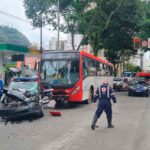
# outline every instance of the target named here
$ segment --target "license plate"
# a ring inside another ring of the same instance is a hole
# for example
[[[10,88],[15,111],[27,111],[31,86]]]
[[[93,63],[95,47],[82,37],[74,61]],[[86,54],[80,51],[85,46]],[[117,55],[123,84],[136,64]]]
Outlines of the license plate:
[[[139,93],[140,92],[142,91],[135,91]]]

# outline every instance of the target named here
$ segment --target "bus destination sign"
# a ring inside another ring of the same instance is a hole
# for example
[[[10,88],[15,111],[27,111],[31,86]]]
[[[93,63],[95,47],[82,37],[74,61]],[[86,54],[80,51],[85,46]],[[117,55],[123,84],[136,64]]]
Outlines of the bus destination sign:
[[[42,58],[43,59],[69,59],[73,58],[71,59],[79,58],[79,53],[77,52],[78,53],[72,52],[73,53],[69,52],[61,52],[63,53],[59,52],[61,53],[56,52],[58,53],[53,52],[51,53],[43,53]]]

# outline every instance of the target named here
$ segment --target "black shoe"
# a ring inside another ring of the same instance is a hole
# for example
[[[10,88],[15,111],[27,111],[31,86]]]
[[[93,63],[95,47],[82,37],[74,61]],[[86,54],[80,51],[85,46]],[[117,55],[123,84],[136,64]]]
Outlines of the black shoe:
[[[91,129],[94,130],[95,130],[95,125],[91,125]]]
[[[114,128],[114,126],[112,125],[108,125],[108,128]]]

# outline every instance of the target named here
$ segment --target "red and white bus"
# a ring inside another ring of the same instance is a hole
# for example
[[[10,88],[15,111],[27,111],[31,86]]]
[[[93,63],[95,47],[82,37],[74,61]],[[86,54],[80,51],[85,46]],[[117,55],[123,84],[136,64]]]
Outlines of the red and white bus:
[[[107,79],[108,83],[109,81],[112,86],[113,82],[113,65],[105,60],[102,59],[86,52],[80,51],[81,52],[67,51],[45,51],[42,53],[41,60],[40,78],[39,80],[43,86],[44,85],[50,86],[54,89],[53,93],[53,97],[56,101],[73,102],[80,102],[85,101],[90,102],[90,101],[93,96],[94,92],[99,84],[102,82],[100,81]]]

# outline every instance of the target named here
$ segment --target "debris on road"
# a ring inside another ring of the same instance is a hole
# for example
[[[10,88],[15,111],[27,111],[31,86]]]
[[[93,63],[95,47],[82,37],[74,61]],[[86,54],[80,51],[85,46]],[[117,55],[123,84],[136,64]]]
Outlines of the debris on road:
[[[57,111],[50,111],[50,114],[53,116],[62,116],[61,112]]]

